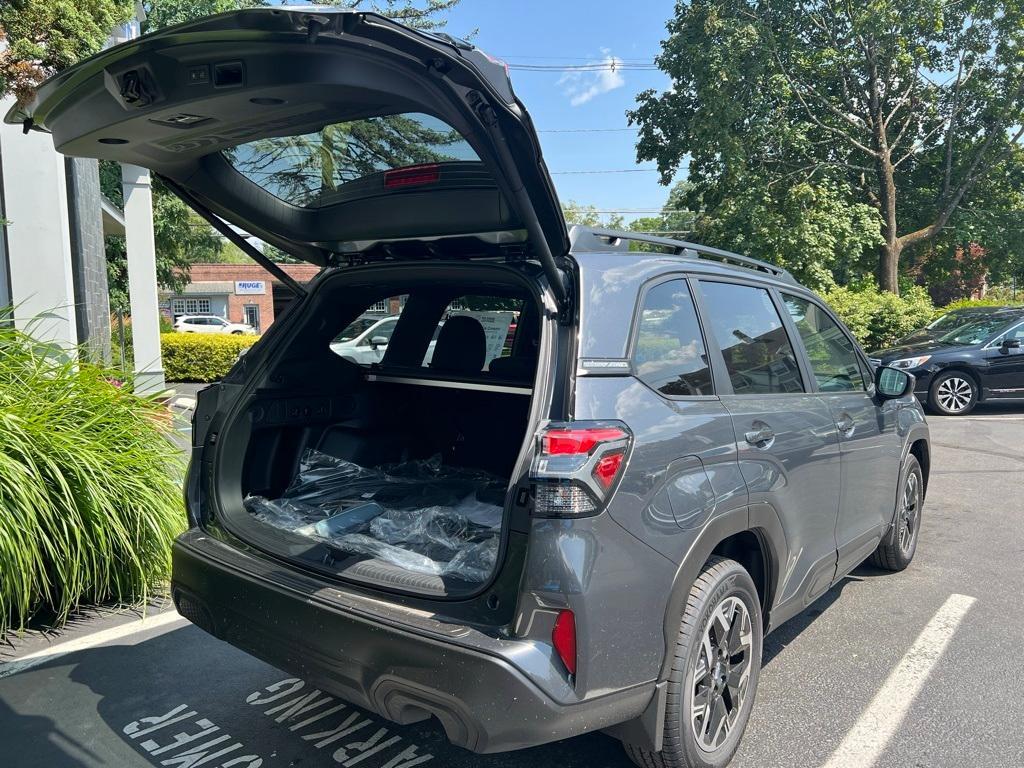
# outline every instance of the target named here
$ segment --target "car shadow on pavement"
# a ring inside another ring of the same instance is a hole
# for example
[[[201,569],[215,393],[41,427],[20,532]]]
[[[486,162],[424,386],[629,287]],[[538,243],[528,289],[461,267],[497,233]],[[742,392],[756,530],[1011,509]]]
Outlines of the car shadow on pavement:
[[[515,768],[540,765],[622,768],[632,765],[616,740],[599,732],[519,752],[481,756],[449,744],[440,725],[433,721],[407,726],[393,724],[357,708],[335,701],[311,713],[315,699],[299,700],[316,692],[314,684],[305,684],[291,696],[276,695],[300,683],[290,676],[192,627],[187,626],[128,645],[107,645],[72,653],[0,680],[0,733],[4,733],[5,750],[12,750],[19,768],[114,765],[124,768],[169,765],[191,765],[188,751],[220,738],[207,752],[235,747],[230,753],[201,764],[213,768],[234,759],[233,768],[246,768],[260,758],[264,767],[301,765],[313,768],[342,765],[381,743],[387,747],[358,761],[358,768],[381,768],[400,755],[407,755],[396,767],[429,754],[433,758],[416,764],[463,768]],[[340,711],[309,725],[303,722],[326,711],[336,705]],[[345,728],[360,730],[346,735]]]
[[[245,755],[268,765],[338,766],[357,758],[356,747],[388,746],[358,761],[359,768],[381,768],[408,749],[406,763],[429,754],[432,759],[416,763],[457,768],[526,768],[538,765],[621,768],[632,765],[616,740],[599,732],[518,752],[480,756],[449,744],[440,725],[433,720],[409,726],[397,725],[317,692],[315,688],[204,633],[196,627],[187,626],[144,639],[132,645],[108,645],[74,652],[0,680],[0,728],[8,754],[16,754],[18,768],[91,765],[146,766],[190,764],[188,751],[218,740],[207,750],[232,749],[225,757],[202,763],[212,767],[234,759],[236,768],[246,768]],[[764,668],[836,601],[847,584],[876,574],[862,568],[841,581],[811,606],[766,638],[763,656]],[[311,724],[305,721],[333,707],[338,712]],[[359,727],[359,732],[348,736],[344,729]]]
[[[766,637],[762,654],[762,669],[768,666],[770,662],[833,605],[839,598],[844,588],[849,584],[861,580],[856,569],[852,574],[845,577],[801,613],[786,622]]]

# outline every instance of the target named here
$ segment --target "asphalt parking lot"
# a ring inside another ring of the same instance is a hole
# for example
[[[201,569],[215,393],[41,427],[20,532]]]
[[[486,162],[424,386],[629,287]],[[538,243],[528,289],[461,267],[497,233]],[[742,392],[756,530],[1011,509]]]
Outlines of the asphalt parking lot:
[[[917,558],[909,570],[896,576],[862,568],[766,640],[763,669],[755,710],[734,766],[745,768],[772,766],[1013,766],[1024,765],[1024,420],[1024,404],[981,408],[969,418],[932,418],[933,466]],[[616,741],[599,733],[508,755],[478,756],[447,745],[439,728],[429,723],[398,727],[336,701],[305,684],[214,639],[168,612],[154,611],[140,629],[135,616],[102,614],[80,618],[57,639],[32,634],[0,650],[0,766],[149,766],[249,768],[276,766],[404,768],[415,766],[630,766]]]

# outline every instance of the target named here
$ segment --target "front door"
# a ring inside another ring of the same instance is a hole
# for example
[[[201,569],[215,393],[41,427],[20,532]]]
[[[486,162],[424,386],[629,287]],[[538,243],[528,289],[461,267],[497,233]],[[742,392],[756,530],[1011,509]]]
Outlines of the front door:
[[[733,417],[741,470],[748,489],[750,505],[766,504],[775,509],[783,526],[790,555],[780,579],[775,618],[780,621],[797,613],[832,584],[837,559],[835,535],[840,481],[840,458],[835,423],[828,407],[804,382],[795,350],[770,291],[762,286],[703,280],[699,284],[708,343],[717,345],[720,355],[713,358],[724,365],[722,378],[731,391],[721,393],[721,400]]]
[[[990,344],[982,351],[987,365],[987,372],[985,385],[992,397],[1024,397],[1024,322],[1013,327]],[[1005,348],[1001,345],[1005,339],[1016,340],[1022,345],[1016,348]]]
[[[253,304],[248,304],[243,306],[244,312],[244,322],[253,328],[258,332],[261,330],[260,325],[260,310],[259,305]]]
[[[896,432],[899,404],[895,401],[876,402],[866,368],[853,341],[823,307],[803,297],[782,293],[783,302],[802,342],[807,364],[820,397],[828,406],[837,431],[842,462],[836,539],[839,552],[838,573],[843,574],[866,558],[877,546],[893,517],[901,459],[901,442]]]

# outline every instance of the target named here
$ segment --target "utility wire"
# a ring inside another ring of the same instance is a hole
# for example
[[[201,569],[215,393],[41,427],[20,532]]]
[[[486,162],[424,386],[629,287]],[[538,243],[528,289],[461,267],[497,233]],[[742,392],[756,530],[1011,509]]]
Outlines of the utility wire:
[[[640,129],[637,125],[632,127],[608,128],[572,128],[550,129],[540,129],[535,132],[540,133],[593,133],[616,132],[635,132]]]
[[[555,171],[549,172],[553,175],[567,175],[600,174],[625,173],[653,173],[658,172],[658,168],[633,168],[631,169],[613,169],[591,170],[579,170]]]

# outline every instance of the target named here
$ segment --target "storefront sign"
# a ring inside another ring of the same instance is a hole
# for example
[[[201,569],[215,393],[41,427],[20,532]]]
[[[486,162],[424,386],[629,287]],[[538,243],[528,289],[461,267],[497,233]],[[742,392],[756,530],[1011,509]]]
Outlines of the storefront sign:
[[[236,295],[262,295],[266,293],[266,286],[265,281],[260,281],[250,280],[248,281],[235,281],[234,285],[235,287],[234,291]]]

